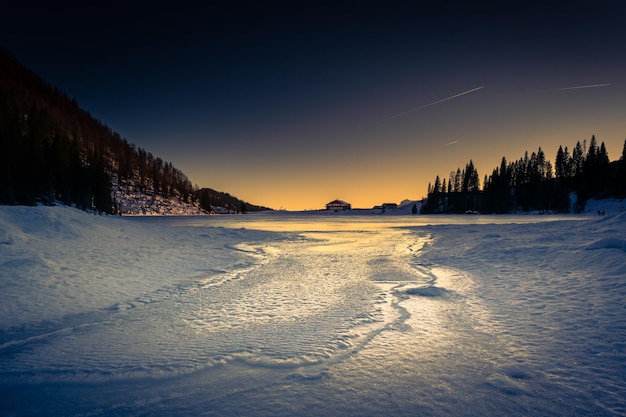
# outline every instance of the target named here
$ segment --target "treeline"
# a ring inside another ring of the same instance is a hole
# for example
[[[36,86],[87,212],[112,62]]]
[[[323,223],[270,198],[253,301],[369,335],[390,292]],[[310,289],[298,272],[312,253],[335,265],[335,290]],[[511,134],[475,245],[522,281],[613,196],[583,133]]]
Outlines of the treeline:
[[[190,203],[196,200],[196,189],[184,173],[175,167],[169,162],[165,161],[142,148],[137,148],[134,144],[130,144],[124,139],[120,139],[124,146],[112,148],[113,165],[111,169],[118,177],[119,184],[133,187],[144,193],[152,193],[168,197],[175,197],[185,202]]]
[[[188,178],[171,164],[132,144],[78,106],[77,102],[17,62],[11,55],[0,49],[0,204],[49,204],[57,202],[102,212],[113,213],[117,210],[111,196],[111,178],[115,177],[120,184],[137,188],[141,191],[180,198],[184,202],[195,201],[194,189]]]
[[[32,205],[39,203],[46,204],[57,201],[83,209],[93,209],[105,212],[113,212],[113,201],[111,197],[111,180],[105,169],[103,157],[95,149],[81,148],[79,142],[73,140],[65,133],[54,128],[48,112],[33,106],[27,111],[19,111],[15,105],[15,101],[7,91],[0,89],[0,203]]]
[[[589,198],[617,197],[622,198],[626,196],[626,140],[620,159],[611,163],[604,142],[598,146],[596,138],[592,136],[588,148],[585,140],[582,145],[579,141],[571,152],[565,147],[560,146],[556,154],[555,166],[548,160],[541,148],[529,155],[527,151],[518,161],[509,162],[503,157],[499,167],[495,168],[490,176],[484,175],[484,188],[480,189],[479,177],[471,159],[464,169],[451,172],[448,180],[436,177],[434,185],[429,184],[427,201],[422,207],[422,214],[479,212],[484,213],[509,213],[517,211],[546,211],[557,212],[582,211]],[[574,192],[576,196],[575,205],[571,207],[570,196]]]
[[[209,188],[203,188],[196,191],[196,195],[202,209],[208,212],[212,211],[214,207],[221,207],[229,211],[234,212],[242,213],[268,210],[272,209],[248,203],[233,196],[228,193],[216,191]]]

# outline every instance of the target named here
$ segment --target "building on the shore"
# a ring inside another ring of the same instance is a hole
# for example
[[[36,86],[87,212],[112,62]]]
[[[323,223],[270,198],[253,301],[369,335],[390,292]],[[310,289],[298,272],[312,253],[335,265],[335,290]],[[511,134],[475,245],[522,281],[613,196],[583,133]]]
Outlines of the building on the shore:
[[[381,210],[383,213],[387,211],[388,210],[396,210],[398,207],[399,206],[395,203],[383,203],[382,205],[378,205],[373,207],[374,210]]]
[[[337,199],[326,204],[326,210],[338,211],[343,210],[350,210],[351,208],[351,204],[341,200]]]

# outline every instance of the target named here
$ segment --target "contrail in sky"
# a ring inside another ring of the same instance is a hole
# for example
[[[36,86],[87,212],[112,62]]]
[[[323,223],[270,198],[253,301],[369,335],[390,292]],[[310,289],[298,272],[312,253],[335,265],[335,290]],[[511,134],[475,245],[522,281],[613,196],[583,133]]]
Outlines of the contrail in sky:
[[[455,140],[450,142],[449,142],[444,145],[445,146],[449,146],[454,145],[460,143],[460,141],[459,140]]]
[[[398,114],[393,115],[381,120],[380,123],[396,118],[400,117],[413,112],[444,102],[470,93],[480,90],[484,88],[484,86],[480,86],[463,92],[431,103],[412,109],[403,112]]]
[[[581,89],[594,88],[610,86],[613,84],[608,83],[606,84],[601,84],[587,85],[568,87],[552,89],[547,91],[559,91],[570,90]]]

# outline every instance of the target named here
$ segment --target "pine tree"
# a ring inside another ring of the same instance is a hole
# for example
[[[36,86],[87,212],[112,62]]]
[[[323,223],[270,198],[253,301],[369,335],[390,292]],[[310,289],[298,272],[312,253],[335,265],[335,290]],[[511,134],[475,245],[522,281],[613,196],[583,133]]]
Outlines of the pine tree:
[[[575,174],[573,167],[574,165],[572,158],[569,154],[568,147],[562,148],[560,145],[555,160],[555,170],[556,178],[563,179],[572,178]]]
[[[433,194],[439,194],[441,191],[441,184],[439,176],[437,174],[433,188]]]
[[[472,192],[480,190],[480,184],[479,177],[478,173],[474,167],[473,161],[471,159],[466,166],[465,170],[465,174],[463,178],[463,183],[461,191],[464,192]]]
[[[555,173],[557,178],[561,178],[565,177],[566,167],[565,157],[564,152],[562,146],[559,146],[559,148],[556,155],[555,162],[555,168],[556,172]]]
[[[590,195],[598,195],[604,193],[606,190],[608,182],[609,168],[609,159],[603,142],[599,148],[597,145],[597,141],[594,134],[590,141],[588,152],[583,167],[583,178],[588,187],[588,191]]]
[[[457,170],[455,174],[454,183],[454,192],[462,192],[463,174],[459,168],[458,167]]]
[[[585,158],[583,151],[582,146],[578,141],[572,153],[573,173],[575,177],[582,175],[584,166]]]

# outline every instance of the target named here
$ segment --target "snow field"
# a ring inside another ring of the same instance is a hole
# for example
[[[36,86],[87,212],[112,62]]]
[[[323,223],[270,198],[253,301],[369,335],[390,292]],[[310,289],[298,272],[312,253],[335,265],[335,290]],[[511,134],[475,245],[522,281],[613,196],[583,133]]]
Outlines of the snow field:
[[[502,353],[493,359],[493,374],[485,377],[488,390],[494,389],[512,397],[524,409],[538,406],[537,399],[551,393],[564,415],[599,413],[603,415],[619,415],[625,412],[626,380],[623,375],[626,368],[626,251],[624,244],[626,215],[619,214],[585,221],[552,222],[535,225],[484,226],[479,228],[468,226],[449,226],[440,234],[437,225],[428,231],[438,237],[434,245],[424,252],[421,258],[426,262],[446,265],[471,274],[476,285],[476,294],[485,307],[486,317],[479,321],[478,330],[495,336]],[[544,413],[557,414],[545,399]]]
[[[61,207],[0,207],[0,289],[3,301],[0,305],[0,330],[46,321],[53,321],[65,316],[106,308],[129,308],[136,304],[146,303],[159,296],[157,290],[175,286],[190,279],[218,279],[226,272],[256,264],[263,253],[254,254],[236,249],[237,245],[254,236],[253,232],[245,233],[245,240],[239,232],[216,229],[210,231],[194,229],[181,233],[177,230],[156,225],[142,225],[131,218],[91,215],[78,210]],[[271,233],[258,232],[257,237],[271,240]],[[197,253],[200,246],[203,252]]]
[[[384,217],[358,216],[251,216],[164,218],[127,218],[95,216],[67,208],[0,207],[0,385],[7,396],[0,401],[0,414],[35,415],[248,415],[267,416],[344,415],[517,416],[623,415],[626,411],[626,214],[579,217],[520,216]]]

